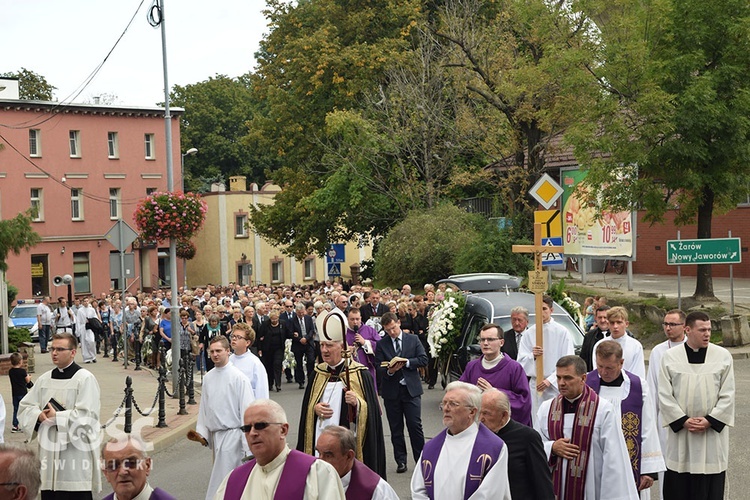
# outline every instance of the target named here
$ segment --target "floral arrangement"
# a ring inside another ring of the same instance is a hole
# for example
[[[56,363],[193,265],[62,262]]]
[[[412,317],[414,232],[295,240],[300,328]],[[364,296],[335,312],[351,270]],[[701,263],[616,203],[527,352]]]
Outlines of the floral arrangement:
[[[564,308],[579,325],[585,332],[585,316],[582,311],[581,305],[570,297],[565,290],[565,284],[563,278],[555,285],[553,285],[549,288],[548,293],[552,298]]]
[[[291,349],[292,343],[292,339],[286,339],[284,349],[284,355],[282,363],[282,370],[286,370],[288,368],[292,370],[296,367],[296,361],[293,353]]]
[[[205,203],[199,195],[191,193],[173,192],[155,192],[139,202],[133,217],[136,224],[144,240],[164,241],[170,239],[187,240],[201,228],[204,222],[207,208]]]
[[[459,292],[447,291],[442,301],[433,306],[428,332],[428,344],[430,348],[430,356],[439,358],[443,366],[448,366],[448,360],[457,347],[457,341],[460,336],[463,322],[466,299],[464,295]]]
[[[181,259],[190,260],[194,258],[196,254],[196,247],[190,240],[182,239],[177,241],[176,246],[176,256]]]

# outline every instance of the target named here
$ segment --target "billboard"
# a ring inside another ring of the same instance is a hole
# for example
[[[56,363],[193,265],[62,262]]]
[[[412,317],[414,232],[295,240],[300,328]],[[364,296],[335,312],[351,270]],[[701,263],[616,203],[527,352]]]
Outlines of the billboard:
[[[587,172],[580,170],[566,170],[561,172],[563,219],[562,217],[565,254],[572,255],[611,257],[631,257],[633,253],[633,212],[627,211],[614,213],[605,211],[598,215],[596,207],[587,207],[582,203],[580,195],[576,190],[577,186],[585,179]]]

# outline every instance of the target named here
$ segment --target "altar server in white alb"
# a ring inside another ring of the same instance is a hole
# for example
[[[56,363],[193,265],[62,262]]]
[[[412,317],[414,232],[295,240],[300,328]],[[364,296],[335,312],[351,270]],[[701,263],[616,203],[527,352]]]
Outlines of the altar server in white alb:
[[[90,499],[101,490],[101,479],[99,463],[100,433],[100,388],[94,375],[74,362],[78,344],[75,337],[70,333],[53,334],[50,351],[55,368],[41,375],[20,403],[18,415],[20,426],[29,439],[37,439],[39,443],[39,457],[41,461],[41,490],[43,499]]]
[[[638,498],[627,449],[617,412],[610,402],[598,396],[595,391],[586,385],[586,363],[577,355],[568,355],[559,359],[556,364],[556,374],[560,395],[541,404],[535,427],[540,434],[552,471],[554,492],[557,500],[634,500]]]
[[[543,300],[542,314],[543,326],[543,346],[536,346],[536,327],[533,322],[524,333],[519,348],[518,361],[530,379],[529,383],[532,403],[532,417],[536,418],[539,407],[543,401],[551,400],[559,394],[556,377],[555,364],[562,356],[574,354],[574,346],[567,329],[552,318],[553,306],[554,302],[551,297],[545,296]],[[543,377],[537,378],[536,369],[536,357],[543,354]]]
[[[607,340],[612,340],[621,345],[623,352],[623,358],[624,362],[623,369],[636,375],[645,383],[646,379],[646,373],[643,346],[639,341],[627,334],[627,328],[629,325],[627,310],[623,307],[619,306],[611,307],[607,312],[607,317],[609,325],[609,335],[595,344],[592,354],[592,366],[596,367],[596,350],[599,344]]]
[[[268,399],[269,395],[268,377],[264,366],[261,360],[249,350],[255,341],[255,332],[249,324],[245,323],[237,323],[233,326],[231,346],[234,352],[230,355],[229,362],[239,369],[243,373],[249,378],[252,387],[255,399]]]
[[[726,349],[710,343],[711,323],[708,315],[698,310],[687,315],[685,323],[686,342],[683,347],[670,348],[664,355],[660,366],[659,389],[659,405],[663,420],[670,428],[667,435],[666,462],[667,469],[664,481],[664,500],[723,500],[726,471],[728,465],[729,449],[728,426],[734,426],[735,400],[735,385],[732,356]]]
[[[601,398],[611,402],[620,417],[622,430],[626,443],[633,471],[634,483],[639,491],[641,500],[649,500],[651,487],[659,474],[666,469],[659,441],[650,393],[639,377],[622,369],[623,364],[622,347],[612,339],[599,343],[595,353],[596,359],[596,369],[587,375],[587,383]]]
[[[240,428],[243,424],[243,416],[246,409],[254,400],[254,394],[248,378],[229,362],[229,343],[225,336],[219,335],[210,340],[208,353],[215,366],[204,376],[203,389],[196,429],[197,433],[205,439],[212,450],[214,463],[205,499],[212,499],[225,476],[241,463],[249,448]]]

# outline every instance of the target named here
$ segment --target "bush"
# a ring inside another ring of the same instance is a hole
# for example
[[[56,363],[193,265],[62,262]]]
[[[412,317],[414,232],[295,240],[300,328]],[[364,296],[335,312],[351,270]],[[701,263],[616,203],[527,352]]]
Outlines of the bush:
[[[492,223],[488,221],[480,234],[480,241],[475,245],[464,247],[456,259],[454,273],[458,274],[469,273],[498,273],[502,272],[519,276],[523,278],[527,276],[527,272],[533,269],[533,260],[526,254],[512,253],[512,244],[531,244],[527,241],[512,241],[510,233],[506,230],[500,230]]]
[[[18,349],[23,342],[32,342],[31,335],[28,329],[24,328],[16,328],[12,327],[8,329],[8,333],[9,353],[18,352]]]

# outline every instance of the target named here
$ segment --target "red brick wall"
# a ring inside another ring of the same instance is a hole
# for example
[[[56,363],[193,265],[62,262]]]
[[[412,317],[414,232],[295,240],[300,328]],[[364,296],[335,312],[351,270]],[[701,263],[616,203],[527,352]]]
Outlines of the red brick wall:
[[[677,266],[666,265],[666,240],[676,239],[679,230],[681,239],[692,239],[697,238],[697,229],[695,225],[676,227],[673,222],[675,213],[668,213],[663,224],[651,226],[643,221],[643,212],[639,212],[636,231],[637,239],[637,261],[633,263],[633,272],[641,274],[677,275]],[[733,276],[740,278],[750,278],[750,254],[747,249],[750,245],[750,206],[738,208],[724,215],[718,216],[714,215],[712,223],[712,238],[721,238],[728,237],[728,231],[732,231],[732,237],[741,237],[742,263],[733,266]],[[714,277],[729,277],[729,265],[714,265],[712,271]],[[697,265],[685,265],[680,267],[683,276],[695,276]]]

